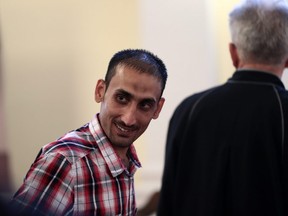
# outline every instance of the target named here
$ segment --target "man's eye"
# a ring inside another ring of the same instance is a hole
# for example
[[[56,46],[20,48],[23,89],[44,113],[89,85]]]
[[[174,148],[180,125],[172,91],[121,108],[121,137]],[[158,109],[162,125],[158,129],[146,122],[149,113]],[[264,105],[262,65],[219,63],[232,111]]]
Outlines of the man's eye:
[[[144,102],[140,104],[142,110],[146,110],[147,111],[151,109],[152,105],[153,104],[146,102]]]
[[[121,103],[123,103],[127,102],[127,98],[126,97],[122,95],[118,95],[116,98],[117,101]]]

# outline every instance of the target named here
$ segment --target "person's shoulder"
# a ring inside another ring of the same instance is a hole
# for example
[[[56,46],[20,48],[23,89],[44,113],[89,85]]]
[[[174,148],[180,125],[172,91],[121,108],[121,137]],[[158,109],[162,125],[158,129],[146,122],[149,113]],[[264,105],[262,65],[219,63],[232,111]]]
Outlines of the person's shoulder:
[[[202,102],[200,101],[206,97],[204,96],[210,95],[208,94],[216,90],[222,86],[224,85],[219,85],[221,86],[217,86],[206,89],[202,91],[197,92],[188,96],[181,101],[173,112],[172,119],[179,118],[182,116],[187,116],[187,113],[190,112],[191,108],[195,106],[200,103]]]
[[[200,99],[204,97],[210,93],[216,90],[220,87],[222,86],[216,86],[211,88],[210,88],[200,91],[188,96],[182,100],[178,107],[178,109],[180,109],[184,107],[189,106],[196,102]]]
[[[42,147],[42,155],[60,154],[64,156],[66,158],[70,160],[74,161],[85,156],[95,149],[97,145],[95,140],[89,129],[88,123],[82,127],[76,130],[71,131],[67,133],[63,136],[56,140]]]

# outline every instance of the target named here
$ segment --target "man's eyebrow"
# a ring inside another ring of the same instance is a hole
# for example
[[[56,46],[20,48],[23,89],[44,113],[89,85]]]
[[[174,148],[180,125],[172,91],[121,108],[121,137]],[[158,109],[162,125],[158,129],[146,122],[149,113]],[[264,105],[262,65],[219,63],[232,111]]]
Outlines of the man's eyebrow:
[[[133,95],[123,89],[117,89],[116,92],[117,94],[121,94],[131,98],[133,97]],[[154,99],[156,98],[150,97],[152,98],[144,98],[140,100],[143,102],[154,103],[158,102]]]
[[[157,101],[153,98],[145,98],[141,101],[146,103],[150,103],[153,104],[151,103],[155,104],[156,102]]]
[[[117,88],[116,93],[121,94],[128,96],[133,96],[131,94],[123,89],[118,89]]]

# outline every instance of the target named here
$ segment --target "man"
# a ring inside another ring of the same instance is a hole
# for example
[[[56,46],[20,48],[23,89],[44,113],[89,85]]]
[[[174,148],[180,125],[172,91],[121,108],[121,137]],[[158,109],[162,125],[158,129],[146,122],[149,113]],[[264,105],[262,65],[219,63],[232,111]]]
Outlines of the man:
[[[110,61],[105,79],[98,80],[95,92],[95,101],[101,104],[100,112],[93,118],[91,122],[75,130],[68,133],[59,139],[43,147],[35,160],[26,176],[23,184],[13,198],[12,205],[17,214],[36,215],[111,215],[136,215],[136,210],[133,174],[140,165],[133,143],[146,129],[152,119],[157,119],[164,102],[162,95],[166,83],[167,75],[164,63],[156,55],[144,50],[132,49],[121,51],[115,54]]]
[[[185,99],[177,108],[171,119],[168,132],[163,179],[158,211],[159,216],[177,215],[210,216],[253,216],[257,215],[266,216],[281,216],[288,215],[288,201],[287,196],[288,176],[288,93],[280,79],[284,70],[288,65],[288,7],[285,1],[275,1],[247,0],[230,12],[230,27],[232,39],[230,46],[231,57],[236,70],[231,79],[222,85],[191,96]]]

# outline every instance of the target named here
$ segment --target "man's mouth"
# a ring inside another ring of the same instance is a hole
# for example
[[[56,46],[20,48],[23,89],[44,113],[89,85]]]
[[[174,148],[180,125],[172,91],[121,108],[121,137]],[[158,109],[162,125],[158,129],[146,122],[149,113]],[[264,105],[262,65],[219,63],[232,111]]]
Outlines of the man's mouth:
[[[118,124],[115,124],[117,128],[123,132],[129,132],[129,130],[122,127]]]

